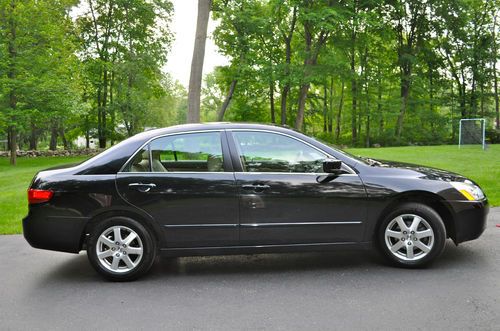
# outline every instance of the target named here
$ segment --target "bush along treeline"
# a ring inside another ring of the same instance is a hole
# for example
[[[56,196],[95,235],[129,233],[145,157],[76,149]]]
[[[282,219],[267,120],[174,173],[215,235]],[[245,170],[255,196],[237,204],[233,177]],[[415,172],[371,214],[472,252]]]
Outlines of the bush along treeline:
[[[57,0],[0,0],[0,150],[71,149],[76,138],[83,139],[85,147],[105,148],[125,138],[148,128],[183,123],[186,119],[208,121],[220,120],[262,122],[287,125],[336,144],[358,146],[454,143],[457,139],[459,118],[486,117],[491,143],[499,138],[498,62],[499,0],[347,0],[343,1],[281,0],[208,0],[211,17],[218,22],[212,38],[229,63],[205,75],[201,98],[201,114],[190,114],[187,90],[163,70],[174,37],[169,29],[174,7],[169,0]],[[13,165],[17,153],[10,153]]]

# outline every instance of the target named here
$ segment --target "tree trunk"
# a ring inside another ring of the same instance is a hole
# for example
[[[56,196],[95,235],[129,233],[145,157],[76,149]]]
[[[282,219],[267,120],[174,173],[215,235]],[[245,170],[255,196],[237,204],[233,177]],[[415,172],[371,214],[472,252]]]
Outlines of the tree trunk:
[[[496,116],[496,121],[495,128],[500,131],[500,103],[498,91],[497,65],[497,59],[498,55],[497,54],[496,29],[497,16],[495,15],[494,19],[493,30],[493,65],[494,89],[495,108]]]
[[[401,99],[401,103],[400,112],[397,119],[396,130],[396,134],[397,138],[400,138],[402,133],[403,127],[403,123],[405,115],[407,110],[410,87],[411,63],[405,63],[401,69],[401,94],[400,92]]]
[[[330,79],[329,93],[329,97],[328,116],[327,131],[330,133],[332,133],[333,127],[333,108],[334,88],[334,80],[332,76]]]
[[[10,139],[9,138],[10,144],[9,142],[10,154],[10,164],[12,165],[16,165],[17,163],[17,134],[15,126],[10,126],[9,128],[9,132],[8,132]]]
[[[428,79],[429,77],[429,110],[432,115],[433,112],[434,100],[434,95],[433,76],[433,71],[432,64],[429,64]]]
[[[106,148],[106,138],[107,134],[106,129],[106,113],[108,86],[108,73],[106,68],[101,68],[102,72],[101,74],[102,80],[97,92],[97,99],[98,121],[98,132],[99,148]]]
[[[110,86],[109,91],[109,101],[111,121],[111,130],[113,130],[111,135],[110,136],[111,141],[111,145],[114,145],[115,134],[116,122],[116,117],[115,110],[113,106],[114,98],[113,92],[114,86],[114,81],[115,77],[114,72],[113,70],[110,74],[111,74],[111,79],[109,85]],[[62,130],[63,144],[65,140],[64,131],[64,127]],[[65,149],[67,149],[66,147],[65,145]]]
[[[328,132],[328,101],[327,90],[327,86],[326,82],[323,86],[323,112],[322,110],[323,116],[323,132]]]
[[[207,35],[207,29],[211,6],[211,0],[198,0],[198,10],[196,32],[191,67],[188,96],[188,102],[187,123],[196,123],[200,121],[200,101],[203,67],[205,52],[205,47]]]
[[[295,125],[295,129],[300,131],[301,130],[302,130],[304,119],[305,105],[307,98],[307,94],[309,90],[310,86],[310,83],[306,83],[301,86],[299,93],[299,96],[298,111],[296,120]]]
[[[274,96],[275,82],[273,81],[271,81],[269,87],[269,93],[270,109],[271,119],[271,123],[275,124],[276,122],[275,113]]]
[[[352,101],[351,122],[351,126],[352,144],[355,145],[357,141],[357,133],[358,135],[357,126],[357,84],[355,63],[355,59],[356,31],[353,25],[353,30],[351,34],[351,61],[350,65],[351,73],[351,89]]]
[[[281,96],[281,125],[286,125],[287,123],[286,119],[287,117],[287,98],[290,88],[289,84],[287,83],[286,83],[282,91]]]
[[[51,129],[51,136],[49,145],[49,149],[53,151],[55,151],[57,148],[57,142],[58,132],[56,123],[53,123]]]
[[[226,111],[228,107],[233,96],[237,81],[236,79],[233,79],[230,85],[228,93],[217,115],[217,119],[218,121],[222,121],[224,117]]]
[[[63,144],[64,150],[69,150],[69,145],[65,135],[65,131],[64,126],[61,126],[60,131],[60,133],[59,131]]]
[[[366,86],[365,88],[366,98],[366,124],[365,128],[366,132],[366,141],[365,141],[367,149],[371,144],[370,141],[370,124],[371,119],[370,106],[370,102],[369,89],[368,82],[365,82]]]
[[[341,85],[341,92],[340,97],[338,110],[336,119],[335,138],[335,142],[338,143],[339,141],[340,134],[341,130],[341,117],[344,100],[344,87],[345,83],[343,79]]]
[[[90,131],[87,129],[85,132],[85,137],[86,143],[85,141],[86,149],[88,149],[90,148]]]
[[[382,105],[382,84],[380,76],[380,70],[379,73],[378,85],[377,98],[377,114],[379,117],[379,136],[381,136],[384,130],[384,121]]]
[[[36,126],[34,121],[32,118],[31,122],[31,126],[29,144],[29,149],[32,150],[37,150],[37,145],[38,135]]]
[[[304,123],[305,106],[308,92],[310,88],[310,72],[313,66],[316,65],[318,56],[320,49],[326,42],[328,33],[324,31],[320,32],[313,44],[313,35],[311,31],[311,24],[307,20],[304,24],[305,57],[304,60],[304,73],[303,82],[300,88],[299,97],[298,110],[295,125],[295,129],[301,131]]]
[[[17,138],[16,117],[15,115],[17,106],[16,81],[17,76],[16,69],[16,60],[17,54],[16,39],[17,27],[14,19],[16,8],[16,1],[11,1],[10,6],[9,29],[8,56],[9,60],[7,77],[11,84],[9,95],[9,106],[11,113],[11,124],[8,130],[10,145],[9,143],[10,151],[10,165],[17,165]]]
[[[290,75],[291,53],[291,44],[295,27],[297,16],[297,5],[293,9],[292,17],[289,32],[284,36],[285,50],[285,69],[284,76],[286,81],[281,93],[281,105],[280,103],[281,111],[281,125],[286,125],[287,121],[287,99],[290,89]]]

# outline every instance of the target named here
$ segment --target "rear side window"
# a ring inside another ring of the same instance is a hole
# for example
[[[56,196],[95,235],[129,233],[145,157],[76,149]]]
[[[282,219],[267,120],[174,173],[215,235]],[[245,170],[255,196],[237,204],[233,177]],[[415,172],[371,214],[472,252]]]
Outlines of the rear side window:
[[[181,134],[163,137],[153,140],[148,147],[138,153],[130,162],[125,171],[132,172],[218,172],[224,172],[223,157],[220,132],[208,132],[204,133],[191,133]]]
[[[150,165],[149,154],[149,150],[148,146],[146,146],[132,158],[124,169],[123,171],[126,172],[150,172],[151,170]]]

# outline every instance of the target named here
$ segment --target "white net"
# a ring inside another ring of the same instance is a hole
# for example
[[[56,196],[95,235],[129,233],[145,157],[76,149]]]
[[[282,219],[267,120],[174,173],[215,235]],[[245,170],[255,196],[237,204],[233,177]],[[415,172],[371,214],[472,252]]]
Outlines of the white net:
[[[484,149],[485,137],[485,119],[460,119],[459,145],[460,147],[464,145],[481,145]]]

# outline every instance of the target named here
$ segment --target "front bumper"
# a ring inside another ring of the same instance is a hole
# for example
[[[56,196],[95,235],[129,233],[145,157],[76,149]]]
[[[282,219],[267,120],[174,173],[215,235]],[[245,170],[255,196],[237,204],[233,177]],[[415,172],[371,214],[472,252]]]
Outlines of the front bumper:
[[[35,215],[30,212],[23,220],[23,235],[30,245],[35,248],[59,251],[75,253],[79,252],[81,248],[82,235],[88,219],[87,217],[67,217]]]
[[[484,232],[487,224],[487,217],[489,210],[489,205],[486,199],[482,201],[447,201],[454,214],[455,235],[454,242],[457,244],[476,239]]]

